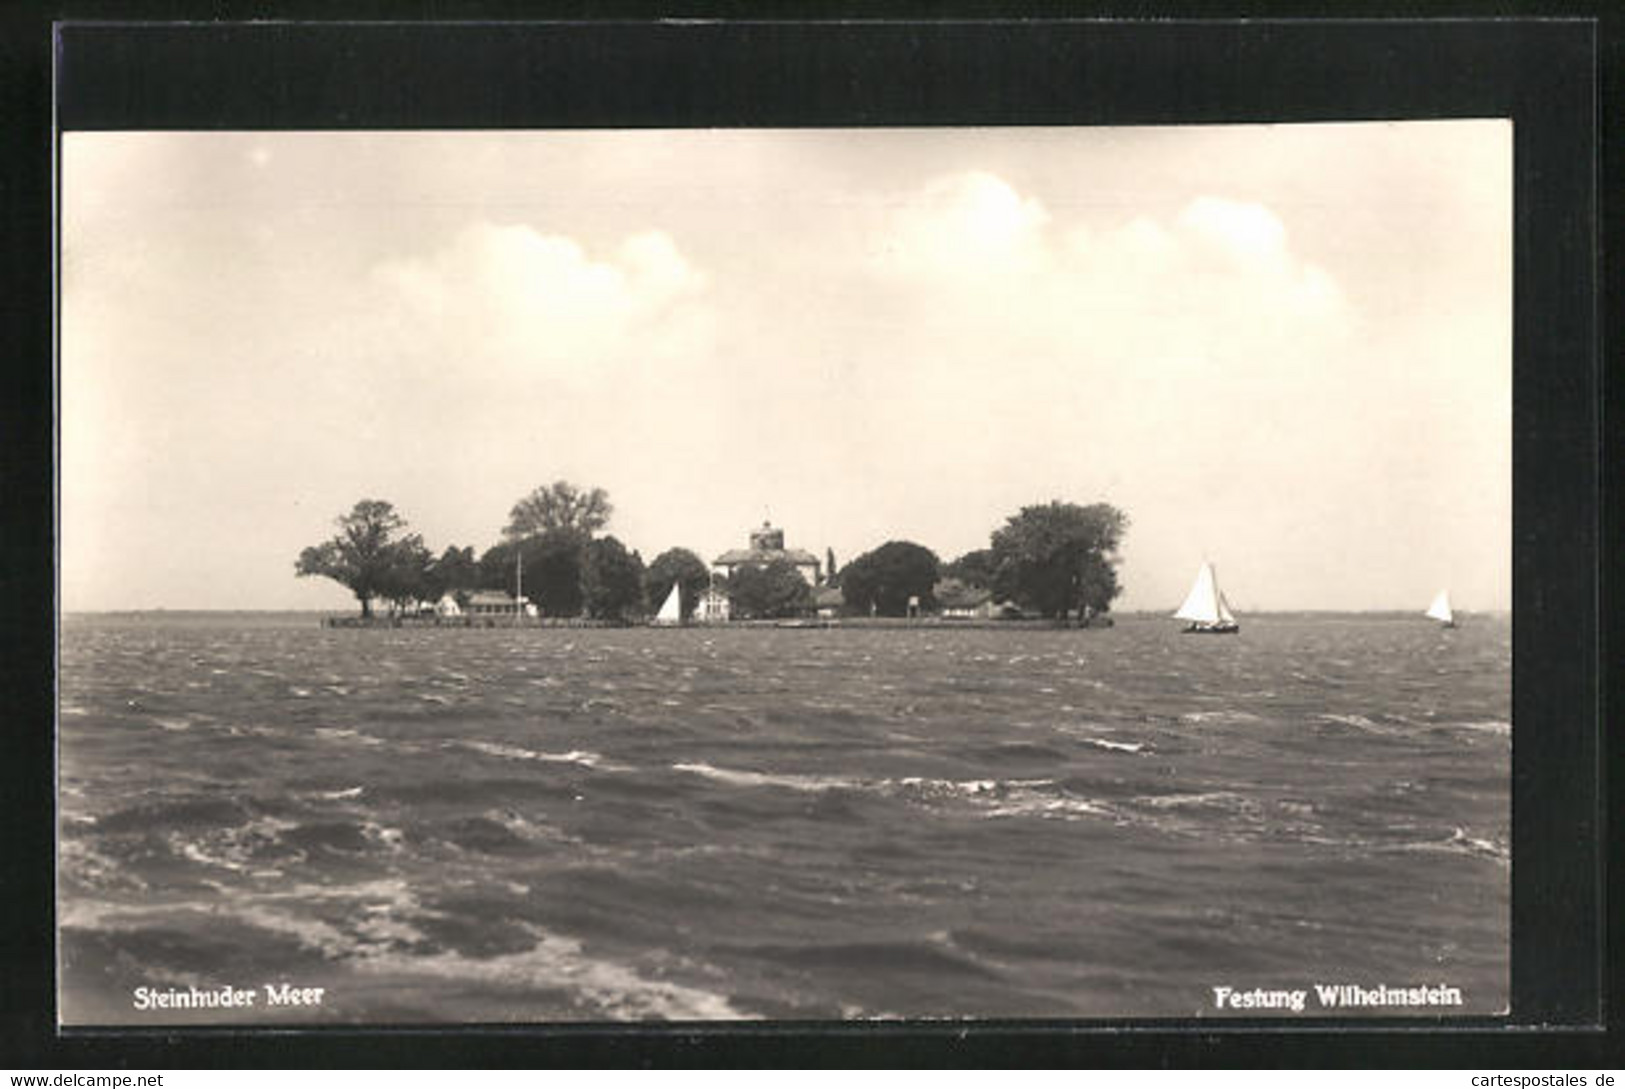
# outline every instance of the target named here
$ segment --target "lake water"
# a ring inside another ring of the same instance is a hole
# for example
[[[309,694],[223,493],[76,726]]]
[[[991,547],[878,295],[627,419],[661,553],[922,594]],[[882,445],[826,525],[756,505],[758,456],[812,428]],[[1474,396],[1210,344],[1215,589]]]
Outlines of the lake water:
[[[1170,621],[1128,618],[1096,631],[920,629],[323,630],[311,616],[67,616],[61,635],[59,898],[64,1023],[559,1022],[654,1019],[1057,1018],[1224,1016],[1211,989],[1455,986],[1462,1006],[1369,1013],[1496,1013],[1508,998],[1510,622],[1477,617],[1448,632],[1418,618],[1246,618],[1239,636],[1187,637]],[[252,1008],[136,1010],[136,988],[256,990]],[[265,984],[324,989],[320,1005],[266,1007]]]

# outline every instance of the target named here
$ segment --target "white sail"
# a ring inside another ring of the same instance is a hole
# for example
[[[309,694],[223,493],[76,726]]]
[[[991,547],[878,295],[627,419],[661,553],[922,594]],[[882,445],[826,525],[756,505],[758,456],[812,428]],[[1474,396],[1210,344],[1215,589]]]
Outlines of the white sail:
[[[1424,614],[1428,617],[1446,623],[1453,623],[1454,621],[1452,609],[1449,600],[1448,590],[1441,590]]]
[[[680,584],[675,581],[669,593],[655,618],[657,623],[668,624],[676,624],[681,622]]]
[[[1197,573],[1196,579],[1185,601],[1173,615],[1177,618],[1198,623],[1213,623],[1233,620],[1217,587],[1215,574],[1211,564],[1204,562]]]
[[[1217,596],[1218,598],[1218,611],[1220,621],[1225,624],[1236,624],[1236,619],[1223,592],[1219,591]]]

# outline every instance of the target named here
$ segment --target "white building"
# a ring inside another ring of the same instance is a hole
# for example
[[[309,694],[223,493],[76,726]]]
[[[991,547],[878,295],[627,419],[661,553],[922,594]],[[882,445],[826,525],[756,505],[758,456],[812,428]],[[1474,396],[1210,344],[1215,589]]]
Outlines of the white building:
[[[784,531],[764,521],[761,527],[752,531],[749,536],[750,544],[749,549],[736,549],[725,552],[712,562],[712,572],[717,575],[730,576],[737,567],[747,564],[765,565],[775,560],[787,560],[811,587],[818,585],[821,579],[820,562],[816,556],[802,549],[786,548],[784,544]]]
[[[693,618],[695,622],[704,624],[725,623],[731,618],[731,604],[727,595],[715,587],[711,587],[704,592],[697,603]]]
[[[502,590],[478,590],[471,595],[464,613],[469,616],[484,617],[515,616],[517,612],[516,605],[522,603],[525,616],[534,617],[538,615],[535,605],[526,598],[516,600],[514,596]]]

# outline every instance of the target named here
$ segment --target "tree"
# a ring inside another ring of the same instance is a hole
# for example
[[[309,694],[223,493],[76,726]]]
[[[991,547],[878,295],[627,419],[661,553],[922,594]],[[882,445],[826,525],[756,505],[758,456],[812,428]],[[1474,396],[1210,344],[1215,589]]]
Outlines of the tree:
[[[1048,504],[1025,507],[992,536],[992,551],[995,562],[994,592],[1051,618],[1066,620],[1069,610],[1076,610],[1078,620],[1087,623],[1091,617],[1107,612],[1120,590],[1116,575],[1117,551],[1129,521],[1125,513],[1108,504],[1099,503],[1088,506],[1053,501]]]
[[[516,503],[511,510],[509,523],[503,532],[504,539],[513,540],[525,539],[558,530],[575,531],[589,537],[606,526],[613,511],[607,492],[596,487],[585,490],[561,480],[549,485],[539,487]]]
[[[674,583],[680,587],[679,599],[682,619],[690,619],[701,598],[710,585],[710,572],[698,555],[684,548],[672,548],[663,552],[649,565],[645,578],[646,599],[651,608],[659,608],[669,594]]]
[[[587,538],[579,531],[555,528],[527,542],[524,551],[525,568],[524,583],[526,593],[546,616],[580,616],[585,602],[584,586]]]
[[[520,592],[520,572],[516,563],[516,552],[522,562],[522,592],[544,615],[567,617],[580,616],[585,600],[584,585],[587,537],[576,530],[551,530],[520,541],[503,542],[487,550],[479,560],[479,582],[482,588],[502,590],[513,596]]]
[[[907,616],[910,598],[918,598],[922,611],[934,608],[933,588],[938,580],[939,559],[932,551],[916,543],[905,541],[891,541],[850,561],[842,571],[841,591],[847,607],[857,613],[890,616]]]
[[[437,600],[449,593],[462,605],[466,605],[470,592],[482,585],[480,567],[474,556],[472,547],[460,548],[450,545],[434,563],[428,575],[428,593],[424,600]]]
[[[391,586],[392,569],[401,562],[395,551],[401,543],[395,535],[405,528],[406,522],[387,501],[365,499],[358,502],[349,513],[336,519],[340,532],[330,540],[303,550],[295,563],[297,577],[317,576],[330,578],[349,588],[359,601],[363,618],[372,617],[371,601]],[[421,538],[408,538],[421,548]]]
[[[832,587],[839,587],[840,583],[839,576],[839,569],[832,548],[826,547],[826,575],[825,582]]]
[[[763,619],[796,616],[810,608],[812,603],[811,588],[792,563],[784,559],[774,559],[765,564],[747,563],[736,567],[726,586],[732,613],[742,619]]]
[[[992,587],[996,564],[992,549],[980,549],[968,552],[943,567],[941,572],[944,578],[956,578],[967,586],[981,588]]]
[[[395,543],[389,551],[389,556],[376,587],[378,594],[390,602],[392,614],[408,612],[423,601],[436,597],[432,585],[432,570],[436,560],[418,535],[414,534]]]
[[[476,565],[478,589],[501,590],[513,595],[516,589],[515,555],[519,546],[512,542],[502,542],[487,549],[480,557]]]
[[[586,547],[586,561],[584,575],[584,596],[589,615],[596,619],[624,621],[644,611],[644,564],[636,552],[629,552],[613,535],[589,541]]]

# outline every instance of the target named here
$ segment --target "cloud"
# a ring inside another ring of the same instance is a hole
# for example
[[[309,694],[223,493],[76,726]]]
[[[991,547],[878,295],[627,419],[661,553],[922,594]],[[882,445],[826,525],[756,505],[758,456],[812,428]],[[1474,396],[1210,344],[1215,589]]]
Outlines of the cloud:
[[[1226,495],[1245,511],[1301,485],[1292,471],[1332,443],[1348,450],[1351,463],[1391,437],[1381,426],[1380,393],[1367,388],[1354,338],[1354,313],[1335,277],[1294,247],[1288,222],[1265,204],[1205,193],[1167,210],[1114,219],[1086,200],[1086,178],[1076,201],[1052,200],[1047,207],[997,176],[978,173],[939,178],[892,203],[881,257],[866,265],[872,300],[863,352],[863,397],[843,422],[849,435],[869,437],[864,453],[874,461],[882,450],[930,451],[994,498],[995,509],[1049,495],[1111,496],[1126,502],[1151,525],[1189,505],[1207,507]]]
[[[595,256],[571,237],[542,233],[527,225],[480,222],[465,227],[440,250],[423,256],[380,263],[372,269],[369,302],[374,331],[393,348],[455,360],[466,378],[485,372],[504,381],[523,376],[575,383],[607,368],[687,354],[706,333],[706,311],[697,301],[706,290],[706,278],[663,231],[633,234],[607,255]]]
[[[1274,263],[1286,258],[1286,230],[1279,218],[1262,205],[1201,195],[1190,202],[1179,215],[1178,224],[1196,237],[1213,244],[1239,263]]]
[[[1198,330],[1211,319],[1227,324],[1237,315],[1264,313],[1273,326],[1283,316],[1319,321],[1336,320],[1346,308],[1340,287],[1329,273],[1293,252],[1284,221],[1264,205],[1212,195],[1197,196],[1171,217],[1138,216],[1121,223],[1065,222],[994,174],[978,171],[940,177],[895,201],[867,269],[888,289],[921,293],[961,314],[993,310],[1001,323],[1053,328],[1057,334],[1074,335],[1077,315],[1154,315],[1178,328]]]
[[[999,388],[1039,402],[1075,383],[1080,372],[1093,376],[1096,396],[1106,387],[1124,387],[1131,372],[1158,373],[1164,383],[1187,383],[1194,373],[1222,368],[1233,379],[1287,378],[1320,350],[1347,337],[1350,314],[1342,289],[1327,271],[1293,251],[1287,226],[1275,212],[1261,204],[1212,195],[1198,195],[1173,214],[1139,216],[1118,222],[1060,218],[992,173],[974,172],[938,178],[894,204],[877,258],[867,264],[876,288],[899,308],[898,340],[924,333],[932,346],[931,368],[939,378],[963,358],[966,372],[984,373],[989,359],[999,360]]]
[[[950,279],[973,283],[1013,274],[1036,272],[1044,254],[1044,228],[1051,217],[1038,200],[1021,196],[1007,182],[988,172],[975,171],[936,178],[910,197],[896,211],[877,248],[881,272],[894,276]]]

